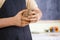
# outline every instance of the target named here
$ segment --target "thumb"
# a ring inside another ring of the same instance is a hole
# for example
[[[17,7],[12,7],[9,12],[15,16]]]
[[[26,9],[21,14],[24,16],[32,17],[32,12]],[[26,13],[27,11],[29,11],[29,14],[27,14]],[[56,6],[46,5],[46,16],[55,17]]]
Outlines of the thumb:
[[[19,10],[18,15],[22,15],[28,10],[26,9],[20,11]]]

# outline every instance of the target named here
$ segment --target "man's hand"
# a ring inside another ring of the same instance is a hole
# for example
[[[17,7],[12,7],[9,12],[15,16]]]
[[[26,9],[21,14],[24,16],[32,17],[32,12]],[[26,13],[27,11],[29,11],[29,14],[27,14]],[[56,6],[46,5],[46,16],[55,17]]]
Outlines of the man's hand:
[[[32,23],[36,22],[40,19],[41,15],[41,13],[36,10],[31,10],[29,14],[28,13],[28,9],[24,9],[26,10],[23,10],[19,12],[18,13],[16,16],[7,18],[0,18],[0,28],[2,28],[14,25],[21,27],[24,27],[30,23]]]
[[[21,15],[27,12],[26,10],[21,10],[23,11],[18,12],[18,14],[13,17],[5,18],[0,18],[0,28],[8,27],[14,25],[21,27],[24,27],[30,23],[31,22],[27,22],[30,20],[26,17],[24,17]],[[22,21],[22,19],[23,19],[23,20]]]
[[[42,15],[41,11],[36,9],[32,10],[31,11],[31,12],[29,16],[27,17],[29,18],[31,23],[35,23],[35,22],[39,21]]]
[[[14,18],[15,18],[15,25],[23,27],[29,24],[30,23],[34,23],[38,21],[39,21],[39,20],[41,16],[41,12],[38,10],[31,10],[29,14],[28,11],[30,10],[26,9],[24,10],[23,10],[19,12],[18,13]],[[27,15],[27,16],[26,17],[26,15]]]
[[[18,12],[16,16],[14,16],[15,25],[18,26],[23,27],[29,24],[31,22],[27,22],[30,20],[28,18],[23,16],[23,14],[27,12],[27,9],[23,10],[19,12]]]

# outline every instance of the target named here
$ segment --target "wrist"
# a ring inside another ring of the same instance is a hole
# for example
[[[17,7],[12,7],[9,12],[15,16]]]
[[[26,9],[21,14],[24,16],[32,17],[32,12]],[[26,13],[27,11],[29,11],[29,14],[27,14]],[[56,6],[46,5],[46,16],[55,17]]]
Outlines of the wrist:
[[[15,16],[15,17],[12,18],[13,22],[13,25],[18,26],[22,25],[21,24],[21,19],[20,18]]]
[[[12,17],[10,19],[10,25],[15,25],[15,19],[16,18]]]

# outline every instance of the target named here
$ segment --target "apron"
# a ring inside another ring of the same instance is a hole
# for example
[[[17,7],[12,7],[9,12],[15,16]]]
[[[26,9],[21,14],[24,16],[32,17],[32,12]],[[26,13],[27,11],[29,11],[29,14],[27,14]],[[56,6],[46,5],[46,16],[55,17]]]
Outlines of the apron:
[[[27,27],[22,28],[15,26],[11,26],[3,28],[0,28],[0,40],[32,40],[31,35],[30,28],[29,30],[29,25],[25,26]],[[26,5],[25,0],[6,0],[2,7],[0,9],[0,18],[6,18],[15,16],[18,12],[26,8]]]

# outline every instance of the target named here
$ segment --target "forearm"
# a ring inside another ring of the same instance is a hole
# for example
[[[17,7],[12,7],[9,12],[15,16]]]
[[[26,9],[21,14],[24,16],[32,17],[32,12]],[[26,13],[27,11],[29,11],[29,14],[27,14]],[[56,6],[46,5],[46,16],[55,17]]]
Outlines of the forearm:
[[[0,18],[0,28],[2,28],[12,25],[14,25],[14,21],[13,17],[9,17],[11,18]]]

